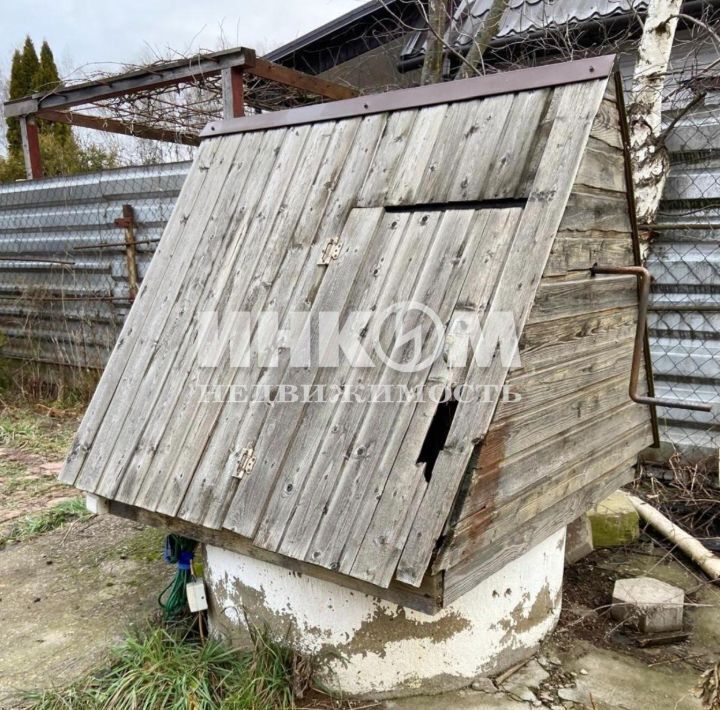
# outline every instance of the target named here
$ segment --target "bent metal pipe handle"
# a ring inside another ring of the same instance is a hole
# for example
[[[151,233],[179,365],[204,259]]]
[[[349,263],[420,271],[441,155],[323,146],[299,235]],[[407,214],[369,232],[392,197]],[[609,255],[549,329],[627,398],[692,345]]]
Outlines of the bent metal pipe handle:
[[[632,401],[646,405],[706,412],[712,412],[712,405],[703,403],[641,395],[637,394],[644,344],[651,279],[651,273],[643,266],[600,266],[596,263],[590,269],[592,277],[598,274],[635,275],[639,280],[639,292],[638,313],[630,375],[629,394]]]

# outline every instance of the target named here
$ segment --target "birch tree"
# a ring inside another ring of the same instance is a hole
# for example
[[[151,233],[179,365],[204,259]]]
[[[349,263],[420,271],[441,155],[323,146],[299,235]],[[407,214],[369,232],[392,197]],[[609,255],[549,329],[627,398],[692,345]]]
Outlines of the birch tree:
[[[631,98],[628,110],[631,155],[638,219],[641,224],[651,224],[655,219],[669,168],[669,159],[662,135],[662,103],[663,89],[682,0],[650,0],[638,51],[637,61],[632,81]]]

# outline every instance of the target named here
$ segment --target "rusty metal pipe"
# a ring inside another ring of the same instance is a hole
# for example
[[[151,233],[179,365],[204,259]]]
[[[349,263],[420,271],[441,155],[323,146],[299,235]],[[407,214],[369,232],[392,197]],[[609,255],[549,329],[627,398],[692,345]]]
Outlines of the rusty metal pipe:
[[[647,319],[647,311],[649,299],[651,282],[651,273],[643,266],[601,266],[594,264],[590,270],[593,277],[598,274],[635,275],[639,280],[638,318],[635,335],[628,394],[632,401],[640,404],[651,405],[705,412],[711,412],[713,407],[709,404],[641,395],[637,393],[640,374],[640,367],[642,360]]]

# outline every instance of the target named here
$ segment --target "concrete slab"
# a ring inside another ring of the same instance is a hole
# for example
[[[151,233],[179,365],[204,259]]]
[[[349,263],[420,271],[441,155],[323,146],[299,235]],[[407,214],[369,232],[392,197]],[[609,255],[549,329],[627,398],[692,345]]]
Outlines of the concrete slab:
[[[440,708],[444,710],[527,710],[532,706],[528,703],[515,700],[503,694],[489,694],[466,690],[441,695],[417,696],[384,702],[381,707],[387,710],[436,710]]]
[[[573,564],[584,558],[594,550],[592,527],[588,515],[584,514],[568,525],[566,531],[565,560],[566,564]]]
[[[635,541],[639,536],[639,516],[626,494],[622,491],[618,490],[601,502],[587,513],[592,529],[592,540],[595,548],[624,546]]]
[[[636,625],[641,631],[650,633],[674,631],[681,629],[683,624],[684,594],[683,590],[675,586],[650,577],[637,577],[615,581],[612,600],[613,605],[611,611],[613,618],[622,621],[628,621]]]
[[[666,664],[652,668],[628,655],[605,650],[588,648],[586,652],[573,659],[566,659],[563,667],[578,674],[575,680],[575,688],[566,688],[561,694],[566,701],[571,700],[587,707],[594,707],[598,710],[635,710],[646,707],[656,710],[701,710],[703,704],[692,693],[699,674],[683,664]],[[580,670],[587,670],[585,675]]]

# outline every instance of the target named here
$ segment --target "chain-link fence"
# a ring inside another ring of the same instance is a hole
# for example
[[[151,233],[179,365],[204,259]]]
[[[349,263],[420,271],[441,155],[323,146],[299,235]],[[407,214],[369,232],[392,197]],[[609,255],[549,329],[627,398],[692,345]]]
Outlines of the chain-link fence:
[[[720,255],[720,90],[720,80],[706,67],[683,68],[683,72],[670,83],[664,107],[665,143],[670,155],[670,168],[660,209],[652,233],[647,264],[654,278],[649,318],[649,332],[656,392],[660,396],[715,404],[720,403]],[[720,422],[715,414],[676,409],[658,408],[661,439],[691,458],[717,457],[720,444]]]
[[[0,186],[0,356],[21,361],[85,370],[103,367],[115,342],[124,318],[146,270],[189,168],[189,163],[172,163],[163,165],[119,169],[71,177],[19,182]]]

